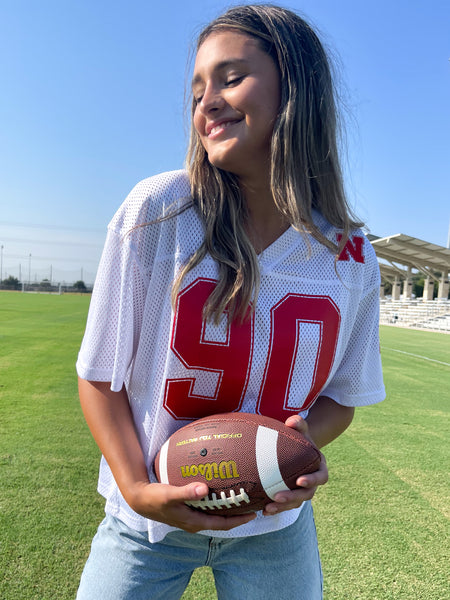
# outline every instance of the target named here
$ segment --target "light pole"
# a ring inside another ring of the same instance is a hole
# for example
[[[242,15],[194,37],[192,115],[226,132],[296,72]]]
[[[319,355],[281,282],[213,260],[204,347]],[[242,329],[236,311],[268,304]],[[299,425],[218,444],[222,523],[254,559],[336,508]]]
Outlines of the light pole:
[[[2,245],[1,244],[0,251],[0,284],[2,283],[3,279],[3,250],[4,246]]]

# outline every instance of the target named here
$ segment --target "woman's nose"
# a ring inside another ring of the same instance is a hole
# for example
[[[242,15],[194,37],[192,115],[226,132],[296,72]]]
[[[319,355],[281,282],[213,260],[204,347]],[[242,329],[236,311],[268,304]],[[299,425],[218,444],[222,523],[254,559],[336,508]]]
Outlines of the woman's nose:
[[[200,103],[201,107],[204,112],[209,112],[220,109],[224,104],[224,100],[221,93],[220,89],[212,84],[208,83],[205,89]]]

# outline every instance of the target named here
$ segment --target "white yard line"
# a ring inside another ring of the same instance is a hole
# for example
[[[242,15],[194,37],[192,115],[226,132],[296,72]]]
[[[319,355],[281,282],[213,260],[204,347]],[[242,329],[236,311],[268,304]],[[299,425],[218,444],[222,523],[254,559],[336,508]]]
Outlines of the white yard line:
[[[380,347],[383,349],[390,350],[396,352],[422,359],[432,362],[433,362],[447,366],[450,366],[450,363],[445,362],[429,358],[424,356],[411,353],[392,348],[383,346]]]

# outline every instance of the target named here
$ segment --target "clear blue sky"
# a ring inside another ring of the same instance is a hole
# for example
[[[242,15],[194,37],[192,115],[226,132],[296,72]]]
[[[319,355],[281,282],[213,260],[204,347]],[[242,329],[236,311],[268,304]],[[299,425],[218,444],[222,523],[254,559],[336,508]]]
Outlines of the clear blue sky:
[[[73,281],[81,276],[88,282],[93,280],[108,221],[133,185],[140,179],[159,172],[183,167],[187,126],[184,114],[184,96],[189,51],[199,29],[232,3],[218,0],[127,1],[111,0],[0,0],[0,243],[3,247],[2,275],[19,275],[19,266],[23,278]],[[359,216],[366,222],[370,231],[380,237],[402,232],[446,246],[450,216],[450,7],[448,0],[292,0],[284,6],[303,12],[322,33],[325,41],[339,55],[350,113],[347,168],[349,197]]]

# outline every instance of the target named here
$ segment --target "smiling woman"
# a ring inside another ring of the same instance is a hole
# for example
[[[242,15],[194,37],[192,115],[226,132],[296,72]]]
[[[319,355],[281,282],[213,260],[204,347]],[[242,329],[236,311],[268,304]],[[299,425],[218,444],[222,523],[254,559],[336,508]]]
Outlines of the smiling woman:
[[[261,174],[266,173],[269,177],[272,132],[280,105],[280,79],[278,70],[272,58],[261,49],[257,40],[247,35],[232,31],[212,33],[199,48],[194,68],[193,91],[196,106],[193,121],[209,160],[212,165],[238,176],[242,184],[250,190],[261,186]]]
[[[77,364],[81,405],[90,429],[103,454],[98,488],[106,499],[106,518],[99,528],[79,586],[78,600],[114,600],[175,599],[181,597],[194,569],[208,563],[213,569],[219,598],[256,600],[281,597],[299,600],[321,600],[322,574],[310,501],[329,476],[322,453],[317,471],[306,475],[291,473],[296,487],[277,492],[260,512],[240,515],[205,514],[192,508],[208,496],[209,486],[199,481],[180,487],[158,483],[153,460],[172,433],[190,421],[219,413],[244,412],[272,417],[303,434],[321,448],[335,439],[351,424],[355,407],[381,401],[384,396],[378,341],[378,297],[380,281],[375,253],[348,209],[343,191],[336,142],[336,108],[328,59],[313,29],[289,10],[267,5],[233,7],[203,30],[199,38],[192,85],[193,97],[191,135],[186,170],[160,174],[138,183],[112,219],[91,303],[88,322]]]

